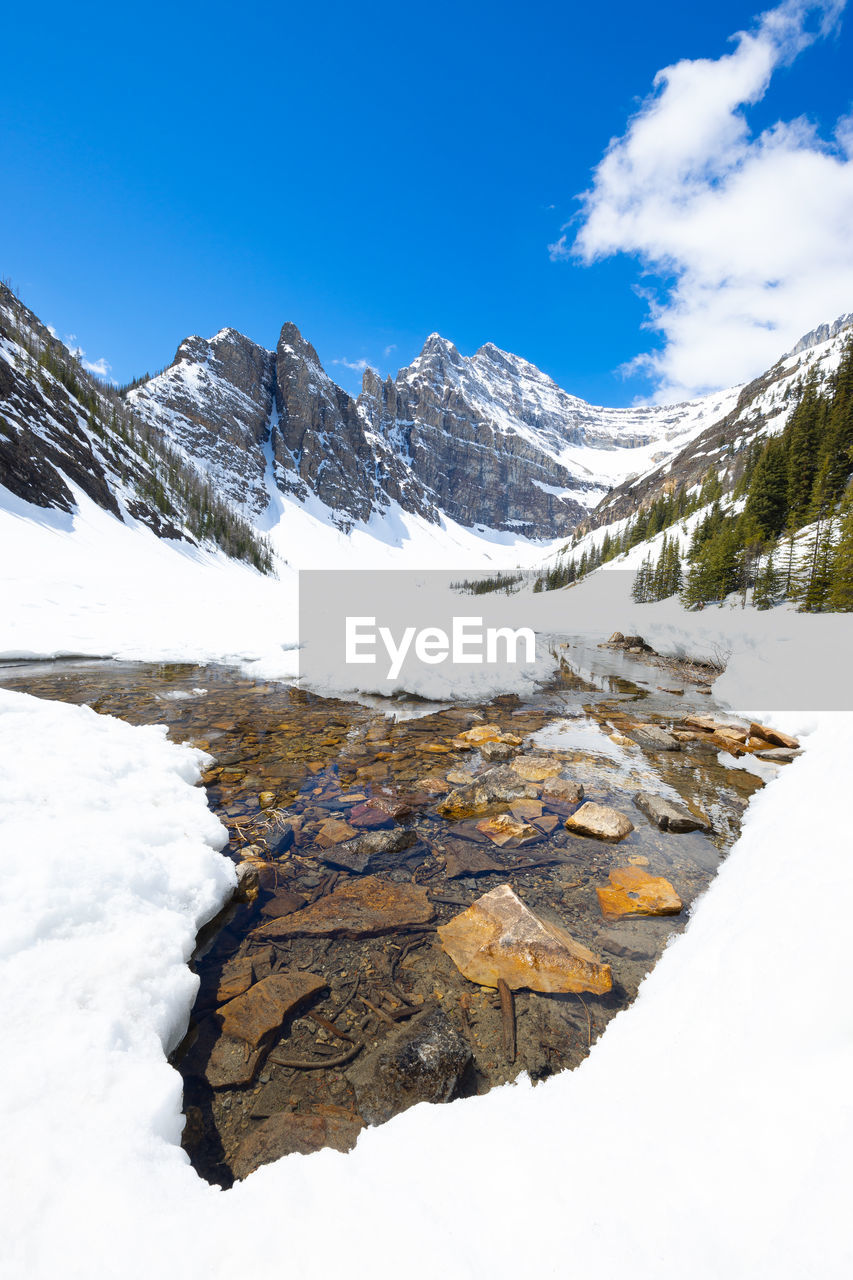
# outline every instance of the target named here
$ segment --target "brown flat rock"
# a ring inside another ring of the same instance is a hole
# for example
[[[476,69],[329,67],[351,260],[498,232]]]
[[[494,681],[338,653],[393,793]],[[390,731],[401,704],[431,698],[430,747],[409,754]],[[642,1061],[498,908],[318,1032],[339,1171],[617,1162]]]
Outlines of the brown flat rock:
[[[623,814],[613,808],[586,801],[576,812],[566,819],[565,824],[566,829],[575,834],[589,836],[613,842],[619,842],[634,830],[633,823]]]
[[[610,887],[597,889],[596,891],[602,913],[606,919],[617,919],[627,915],[673,915],[681,912],[683,904],[670,882],[661,877],[655,877],[636,865],[615,870],[609,874]]]
[[[264,1053],[262,1048],[253,1050],[244,1040],[221,1036],[216,1041],[206,1063],[199,1072],[213,1089],[244,1086],[253,1080]],[[183,1064],[183,1069],[187,1070],[187,1064]]]
[[[306,899],[302,894],[286,889],[278,889],[272,898],[267,901],[261,908],[261,915],[271,918],[278,918],[289,914],[305,906]]]
[[[308,1154],[327,1147],[343,1152],[351,1150],[364,1123],[356,1113],[340,1114],[299,1114],[291,1112],[283,1112],[253,1124],[231,1161],[231,1169],[236,1179],[243,1179],[260,1166],[292,1153]]]
[[[546,757],[526,756],[514,760],[511,767],[518,776],[527,782],[540,782],[560,775],[563,766],[561,762]]]
[[[761,738],[779,748],[797,749],[800,745],[799,741],[795,738],[757,722],[752,722],[749,727],[750,736]]]
[[[325,987],[325,980],[317,975],[299,972],[274,974],[253,985],[250,989],[219,1008],[223,1035],[232,1039],[242,1040],[252,1048],[256,1048],[269,1033],[279,1028],[289,1013]]]
[[[611,969],[559,926],[540,920],[518,897],[506,883],[484,895],[463,912],[437,929],[443,948],[467,979],[494,988],[502,978],[512,990],[527,989],[542,992],[591,992],[603,995],[612,988]]]
[[[523,822],[528,821],[541,816],[543,811],[543,803],[539,800],[522,798],[510,804],[510,811],[513,817]]]
[[[491,724],[477,725],[470,729],[460,732],[454,739],[454,744],[471,748],[488,741],[501,741],[503,736],[500,726]]]
[[[386,828],[393,826],[394,819],[386,810],[372,801],[372,799],[355,806],[348,815],[348,821],[351,827],[360,830],[370,830]]]
[[[445,848],[445,876],[449,879],[465,876],[473,876],[504,870],[503,866],[499,863],[481,846],[462,840],[447,840]]]
[[[347,822],[337,819],[329,819],[323,822],[315,838],[315,843],[321,848],[327,848],[351,839],[357,834],[356,830]]]
[[[218,1004],[224,1003],[240,995],[252,985],[255,978],[252,957],[240,957],[229,962],[223,967],[216,992],[216,1000]]]
[[[435,912],[423,887],[406,883],[392,883],[373,876],[365,876],[357,880],[349,880],[311,905],[287,917],[261,926],[255,930],[253,936],[261,938],[310,937],[345,937],[353,939],[384,934],[431,922]]]

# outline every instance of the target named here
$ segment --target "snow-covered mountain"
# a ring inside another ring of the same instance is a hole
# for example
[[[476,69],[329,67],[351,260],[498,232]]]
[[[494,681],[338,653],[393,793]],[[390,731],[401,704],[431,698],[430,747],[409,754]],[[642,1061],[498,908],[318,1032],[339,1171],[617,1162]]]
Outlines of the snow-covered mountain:
[[[814,368],[822,378],[831,374],[850,328],[850,316],[818,328],[755,382],[675,406],[596,407],[566,392],[536,366],[489,343],[467,358],[439,334],[430,335],[418,357],[391,379],[366,370],[360,395],[353,399],[326,374],[315,350],[292,323],[284,324],[274,352],[227,327],[210,339],[187,337],[167,369],[121,396],[86,374],[72,356],[7,289],[0,299],[0,481],[25,500],[70,510],[69,480],[120,518],[142,520],[161,536],[222,539],[245,558],[247,525],[269,533],[274,548],[292,564],[338,556],[345,547],[367,565],[418,545],[429,563],[528,560],[529,540],[553,540],[623,519],[659,493],[698,483],[712,466],[733,481],[755,436],[782,428],[805,375]]]
[[[163,431],[193,462],[205,469],[216,487],[258,520],[275,493],[292,495],[301,502],[317,498],[334,524],[345,530],[398,508],[435,524],[446,518],[462,526],[504,531],[538,539],[565,535],[619,482],[673,456],[699,432],[731,411],[739,391],[723,392],[673,407],[597,408],[566,392],[532,364],[489,343],[467,358],[449,341],[433,333],[411,365],[383,381],[371,368],[365,372],[362,393],[354,400],[328,377],[315,351],[293,324],[284,324],[275,353],[228,328],[209,339],[186,338],[169,368],[129,393],[134,412]]]
[[[184,450],[176,451],[154,422],[140,422],[117,392],[90,376],[67,348],[4,285],[0,284],[0,482],[7,495],[38,508],[73,513],[80,493],[127,526],[144,526],[161,538],[190,543],[217,545],[229,555],[268,570],[272,566],[269,552],[245,518],[204,480]]]
[[[618,485],[578,527],[577,534],[609,526],[628,517],[666,493],[699,486],[710,470],[721,481],[724,491],[732,490],[741,474],[750,450],[757,440],[783,431],[805,381],[813,376],[819,388],[836,372],[844,349],[853,336],[853,315],[845,315],[808,333],[769,370],[745,386],[726,393],[731,399],[731,408],[691,435],[686,444],[672,455]]]

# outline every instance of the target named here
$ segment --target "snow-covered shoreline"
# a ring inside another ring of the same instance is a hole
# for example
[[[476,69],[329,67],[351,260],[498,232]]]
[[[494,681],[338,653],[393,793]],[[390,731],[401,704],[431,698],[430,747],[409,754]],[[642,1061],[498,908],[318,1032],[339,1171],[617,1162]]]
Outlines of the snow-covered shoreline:
[[[186,966],[198,925],[213,914],[234,881],[230,864],[216,852],[224,837],[196,788],[201,753],[169,744],[157,728],[138,729],[79,708],[0,691],[0,742],[3,756],[4,954],[0,999],[9,1046],[0,1103],[8,1148],[4,1276],[240,1276],[262,1273],[274,1258],[300,1277],[330,1275],[329,1223],[352,1274],[481,1276],[525,1273],[646,1276],[841,1277],[850,1273],[853,1249],[843,1226],[853,1171],[853,1112],[847,1087],[853,1065],[853,1018],[838,986],[846,967],[846,929],[826,924],[821,895],[845,901],[853,876],[844,837],[851,714],[777,715],[778,727],[808,735],[806,752],[751,803],[740,839],[690,921],[645,982],[635,1005],[617,1018],[581,1068],[532,1089],[523,1083],[444,1108],[419,1107],[362,1136],[354,1153],[287,1157],[224,1193],[201,1182],[179,1148],[181,1080],[164,1059],[185,1025],[196,986]]]

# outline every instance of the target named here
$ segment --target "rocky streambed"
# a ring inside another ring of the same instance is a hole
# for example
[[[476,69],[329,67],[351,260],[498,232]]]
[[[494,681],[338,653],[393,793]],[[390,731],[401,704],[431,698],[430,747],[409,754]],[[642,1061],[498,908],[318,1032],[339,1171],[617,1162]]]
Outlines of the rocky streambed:
[[[771,771],[798,749],[770,727],[726,721],[688,679],[663,688],[624,652],[597,654],[568,646],[553,685],[524,702],[513,696],[461,707],[398,702],[380,708],[319,697],[215,667],[75,663],[5,670],[0,682],[33,694],[87,704],[135,723],[165,722],[172,738],[205,748],[214,759],[203,780],[210,806],[227,827],[240,881],[236,897],[201,934],[193,963],[201,982],[188,1034],[172,1060],[184,1079],[187,1151],[203,1176],[223,1186],[287,1152],[352,1147],[363,1125],[380,1123],[419,1100],[438,1103],[488,1090],[526,1071],[535,1081],[579,1064],[613,1015],[632,1001],[642,980],[711,878],[738,833],[742,812],[761,779],[736,765],[755,753]]]

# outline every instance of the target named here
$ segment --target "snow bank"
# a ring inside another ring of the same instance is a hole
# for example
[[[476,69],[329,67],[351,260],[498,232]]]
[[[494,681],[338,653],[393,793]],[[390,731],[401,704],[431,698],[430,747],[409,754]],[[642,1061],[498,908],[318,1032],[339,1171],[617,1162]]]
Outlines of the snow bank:
[[[750,804],[741,838],[696,910],[689,929],[671,944],[630,1010],[615,1019],[582,1068],[533,1089],[524,1082],[445,1108],[422,1105],[361,1137],[354,1153],[288,1157],[223,1193],[199,1181],[180,1151],[180,1082],[163,1057],[180,1035],[196,989],[185,965],[198,924],[214,911],[233,881],[229,864],[215,853],[224,836],[195,788],[202,754],[169,744],[157,728],[133,728],[89,711],[0,691],[0,757],[2,761],[3,940],[0,1006],[6,1044],[0,1122],[5,1141],[3,1274],[10,1277],[224,1277],[281,1273],[326,1279],[341,1257],[350,1275],[460,1277],[582,1274],[588,1279],[747,1276],[846,1278],[853,1264],[847,1221],[853,1164],[853,1015],[842,984],[849,952],[845,927],[826,918],[825,897],[845,902],[853,889],[853,867],[846,844],[851,715],[783,716],[779,727],[810,732],[807,751]]]

